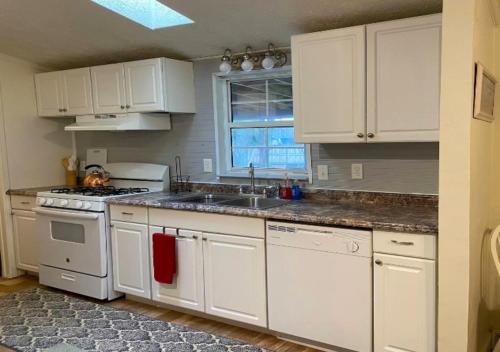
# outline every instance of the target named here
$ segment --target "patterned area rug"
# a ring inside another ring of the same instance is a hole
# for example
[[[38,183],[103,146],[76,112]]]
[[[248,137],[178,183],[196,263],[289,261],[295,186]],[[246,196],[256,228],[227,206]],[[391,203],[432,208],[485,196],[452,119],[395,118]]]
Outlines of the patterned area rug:
[[[68,345],[86,351],[101,351],[182,352],[198,351],[203,352],[266,352],[262,349],[237,340],[226,338],[172,323],[161,321],[142,315],[86,301],[62,294],[38,288],[34,288],[17,292],[0,298],[0,343],[21,351],[60,351],[59,346]]]

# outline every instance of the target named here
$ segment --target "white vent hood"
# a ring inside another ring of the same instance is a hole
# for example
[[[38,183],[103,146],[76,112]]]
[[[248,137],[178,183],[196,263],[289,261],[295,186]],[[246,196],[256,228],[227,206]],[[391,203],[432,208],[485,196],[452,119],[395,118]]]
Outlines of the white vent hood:
[[[142,130],[171,130],[171,125],[170,114],[166,113],[129,113],[125,114],[110,114],[77,116],[75,123],[65,127],[65,131],[119,131]]]

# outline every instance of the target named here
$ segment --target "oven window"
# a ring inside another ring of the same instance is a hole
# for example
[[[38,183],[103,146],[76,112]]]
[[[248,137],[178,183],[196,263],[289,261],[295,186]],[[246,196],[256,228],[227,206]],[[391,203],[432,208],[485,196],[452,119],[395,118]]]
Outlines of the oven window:
[[[80,243],[82,244],[85,243],[85,235],[84,226],[80,224],[68,223],[65,222],[51,221],[51,226],[52,238],[58,240],[69,242]]]

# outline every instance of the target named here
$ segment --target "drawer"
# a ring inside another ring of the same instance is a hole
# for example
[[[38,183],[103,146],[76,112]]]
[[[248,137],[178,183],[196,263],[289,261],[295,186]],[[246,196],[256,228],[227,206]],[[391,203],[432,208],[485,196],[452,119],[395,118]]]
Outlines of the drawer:
[[[11,196],[11,208],[13,209],[28,210],[32,210],[36,205],[36,197],[26,196]]]
[[[148,223],[148,209],[145,207],[126,206],[116,205],[110,205],[111,215],[111,219],[121,221],[128,222],[132,222],[146,224]]]
[[[107,299],[107,277],[102,278],[84,274],[41,265],[39,271],[39,280],[40,284],[80,294],[98,299]]]
[[[384,253],[398,255],[430,259],[436,259],[437,245],[435,235],[413,234],[393,232],[377,231],[373,231],[373,248],[374,252]]]

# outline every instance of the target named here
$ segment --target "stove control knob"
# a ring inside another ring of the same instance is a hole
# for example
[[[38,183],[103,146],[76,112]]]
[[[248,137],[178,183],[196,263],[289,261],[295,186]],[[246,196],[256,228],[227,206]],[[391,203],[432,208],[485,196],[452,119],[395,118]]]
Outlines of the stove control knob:
[[[83,203],[82,201],[78,201],[75,203],[75,207],[77,208],[81,208],[83,207]]]
[[[64,200],[66,199],[62,200],[61,199],[60,204],[63,208],[64,207],[68,206],[69,203],[68,200]]]
[[[54,201],[55,200],[48,198],[50,199],[47,199],[45,204],[49,206],[53,205]]]
[[[37,204],[40,205],[44,205],[46,203],[46,199],[45,198],[41,198],[41,197],[37,199]]]
[[[90,205],[92,204],[88,202],[84,202],[83,207],[85,209],[90,209],[92,205]]]

